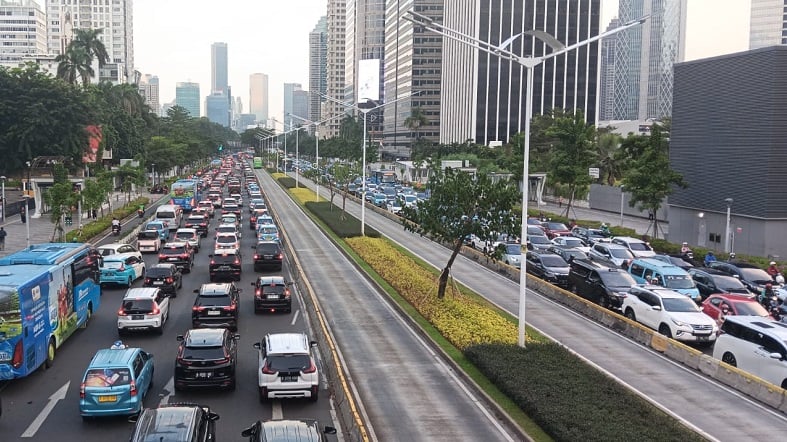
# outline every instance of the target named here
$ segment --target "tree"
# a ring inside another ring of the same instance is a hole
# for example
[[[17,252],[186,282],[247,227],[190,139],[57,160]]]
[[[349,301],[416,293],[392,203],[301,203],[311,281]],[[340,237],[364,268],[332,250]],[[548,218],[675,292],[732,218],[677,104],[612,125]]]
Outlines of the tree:
[[[636,140],[631,140],[630,144],[642,147],[641,155],[632,159],[632,167],[623,179],[623,183],[626,189],[631,195],[629,204],[632,208],[636,205],[640,210],[644,209],[654,214],[659,210],[663,203],[664,199],[673,193],[676,187],[686,188],[686,184],[681,174],[671,169],[669,163],[669,152],[668,141],[659,125],[654,124],[651,129],[651,134],[647,136],[630,135],[629,138],[636,138]],[[654,236],[658,238],[658,220],[654,215]]]
[[[412,133],[413,143],[412,141],[413,146],[418,138],[419,138],[418,129],[430,123],[423,111],[420,107],[416,107],[411,109],[411,115],[406,118],[403,123]]]
[[[625,154],[620,147],[620,136],[608,130],[599,130],[597,136],[597,144],[599,163],[601,170],[601,177],[606,184],[610,186],[614,185],[617,180],[621,179],[623,170],[626,160]]]
[[[429,235],[439,241],[450,244],[452,253],[439,278],[438,297],[443,299],[452,264],[459,253],[467,236],[473,234],[483,238],[489,238],[494,233],[505,233],[516,236],[519,224],[518,215],[513,209],[519,201],[520,193],[516,187],[503,180],[494,183],[485,175],[473,176],[463,171],[457,171],[450,169],[441,170],[436,167],[432,170],[429,186],[431,193],[430,198],[419,203],[415,208],[407,207],[402,209],[404,229],[422,234]]]
[[[51,241],[64,242],[65,240],[63,221],[63,215],[71,212],[72,207],[77,207],[78,195],[74,190],[72,183],[68,179],[68,172],[62,164],[57,164],[53,166],[53,185],[42,195],[45,203],[50,207],[51,219],[55,224]]]
[[[95,74],[91,66],[91,60],[89,54],[82,48],[69,46],[65,52],[57,56],[55,60],[58,64],[56,76],[61,79],[70,84],[76,85],[80,82],[86,85]]]
[[[114,171],[114,175],[121,181],[121,188],[126,194],[126,201],[130,201],[130,196],[132,188],[132,185],[139,185],[144,186],[146,179],[145,168],[135,167],[128,164],[124,164]]]
[[[548,129],[547,134],[556,138],[557,142],[551,150],[551,158],[549,162],[549,174],[553,180],[568,187],[569,198],[566,207],[565,217],[568,217],[577,190],[586,190],[591,181],[588,169],[597,162],[597,152],[595,146],[595,127],[585,121],[584,114],[580,109],[574,113],[565,115],[555,119],[554,124]]]

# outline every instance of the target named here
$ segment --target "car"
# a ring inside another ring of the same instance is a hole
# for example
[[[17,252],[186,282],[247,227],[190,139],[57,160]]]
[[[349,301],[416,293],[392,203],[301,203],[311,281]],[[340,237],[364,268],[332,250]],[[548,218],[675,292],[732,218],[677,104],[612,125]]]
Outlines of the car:
[[[243,200],[242,195],[238,192],[236,193],[232,193],[231,192],[230,197],[234,198],[236,203],[239,207],[243,207]]]
[[[105,257],[117,254],[121,254],[136,255],[140,259],[142,259],[142,256],[140,252],[137,248],[130,244],[122,243],[113,243],[109,244],[101,245],[96,248],[98,252],[101,256]]]
[[[208,200],[203,200],[198,202],[197,207],[205,210],[210,218],[213,218],[215,215],[215,208],[212,201]]]
[[[257,208],[259,209],[253,209],[249,217],[249,225],[250,229],[255,230],[256,228],[257,221],[258,217],[262,216],[266,214],[267,214],[267,209],[261,208]]]
[[[177,289],[182,288],[182,272],[175,264],[163,263],[161,264],[156,264],[147,269],[143,285],[145,287],[156,287],[166,293],[170,293],[172,297],[177,297]]]
[[[527,235],[526,244],[528,250],[539,251],[544,251],[554,244],[544,235]]]
[[[241,224],[240,217],[236,215],[233,213],[226,213],[228,214],[223,214],[221,215],[219,220],[219,224],[235,224],[237,227],[239,231],[241,227]]]
[[[201,242],[201,237],[198,233],[196,229],[190,228],[180,228],[175,232],[174,239],[176,241],[180,241],[187,242],[191,247],[194,251],[194,253],[199,253]]]
[[[292,306],[291,296],[289,288],[293,282],[286,282],[283,276],[260,276],[251,285],[255,289],[254,298],[254,310],[255,314],[263,311],[274,311],[281,310],[287,312],[291,312]]]
[[[713,357],[727,364],[745,371],[783,389],[787,389],[787,324],[754,316],[743,316],[731,315],[726,317],[721,327],[721,333],[716,341],[713,351]]]
[[[213,254],[209,255],[211,259],[209,265],[209,278],[211,282],[222,280],[240,281],[242,270],[242,257],[237,249],[222,248],[215,250]]]
[[[567,235],[565,236],[556,236],[552,241],[553,244],[566,247],[580,250],[588,254],[590,247],[585,244],[584,241],[577,237]]]
[[[197,231],[202,238],[207,237],[208,232],[209,228],[209,220],[206,216],[193,213],[187,218],[186,218],[184,226],[187,228],[191,228]]]
[[[721,261],[713,261],[708,264],[707,267],[721,271],[737,278],[745,285],[748,290],[754,293],[761,293],[765,288],[765,284],[772,284],[774,289],[778,288],[773,279],[766,271],[752,264],[736,261],[731,262]]]
[[[267,209],[266,203],[262,197],[250,197],[250,201],[248,207],[250,213],[259,208],[260,209]]]
[[[258,389],[260,402],[265,402],[271,399],[296,398],[307,398],[314,402],[318,400],[320,384],[319,372],[312,353],[312,348],[317,346],[317,341],[310,341],[305,333],[272,333],[266,335],[262,341],[253,344],[254,348],[258,350]]]
[[[150,230],[154,230],[158,232],[161,240],[167,241],[169,234],[169,230],[164,222],[159,220],[154,220],[149,222],[148,222],[143,230],[147,231]]]
[[[546,252],[556,254],[560,256],[567,262],[570,263],[571,261],[576,259],[587,260],[588,258],[587,254],[583,251],[579,249],[563,246],[557,245],[553,245],[546,249]]]
[[[175,362],[174,379],[174,386],[176,390],[183,390],[187,388],[208,387],[218,387],[235,390],[237,383],[236,369],[237,363],[237,342],[241,336],[225,328],[217,328],[215,329],[192,329],[187,331],[185,335],[176,336],[179,343]]]
[[[521,244],[517,243],[507,243],[503,252],[501,259],[505,264],[513,266],[517,268],[521,268],[521,256],[522,248]]]
[[[80,414],[84,420],[100,416],[135,415],[143,409],[143,399],[150,390],[153,383],[154,368],[153,355],[139,348],[131,348],[123,346],[119,348],[101,349],[94,354],[81,380],[79,391],[79,408]]]
[[[714,294],[721,293],[729,293],[742,295],[754,298],[755,294],[751,293],[739,279],[725,272],[710,268],[692,268],[687,271],[694,281],[697,288],[703,300]]]
[[[717,322],[701,311],[697,304],[685,295],[661,286],[644,285],[632,287],[623,301],[621,309],[626,317],[657,331],[664,336],[685,342],[702,343],[709,344],[715,341],[718,331]]]
[[[158,258],[159,263],[165,263],[163,262],[174,264],[180,268],[183,273],[190,273],[194,262],[193,257],[194,253],[189,243],[185,242],[170,242],[163,246],[159,253]]]
[[[255,227],[255,231],[259,226],[264,225],[275,225],[274,221],[271,215],[267,213],[262,215],[258,215]]]
[[[240,239],[236,233],[226,232],[216,233],[215,244],[215,250],[226,249],[233,249],[239,252],[240,248]]]
[[[158,231],[154,230],[142,230],[137,235],[137,243],[140,253],[147,252],[157,253],[160,249],[162,244],[162,240]]]
[[[571,235],[579,238],[587,244],[591,246],[597,242],[611,242],[611,240],[605,233],[605,232],[599,229],[588,228],[579,226],[574,226],[571,231]]]
[[[214,238],[218,236],[221,233],[231,233],[236,234],[237,238],[241,238],[242,234],[241,230],[240,230],[236,224],[232,223],[228,223],[224,224],[219,224],[215,230],[215,234]]]
[[[649,258],[657,254],[648,243],[639,239],[630,237],[618,236],[620,237],[613,237],[611,241],[614,244],[622,245],[629,249],[629,250],[635,258]]]
[[[209,283],[203,284],[199,289],[195,289],[193,293],[197,294],[192,309],[192,327],[197,328],[213,328],[217,327],[222,328],[229,328],[237,331],[240,303],[239,296],[240,290],[233,282],[227,283]]]
[[[619,309],[629,290],[636,285],[636,282],[628,272],[618,267],[609,267],[597,262],[586,259],[575,259],[569,262],[570,268],[568,279],[569,290],[581,297],[596,303],[603,307]]]
[[[650,259],[656,259],[664,262],[670,264],[674,265],[683,269],[688,270],[694,267],[693,264],[683,259],[680,255],[657,254],[658,253],[650,257]]]
[[[225,202],[222,205],[221,213],[223,215],[231,213],[236,215],[240,220],[242,211],[239,205],[234,203],[227,203],[225,198]]]
[[[130,254],[116,254],[105,257],[101,262],[99,283],[102,285],[111,284],[125,285],[129,288],[135,280],[144,277],[145,273],[145,262],[138,256],[139,252]]]
[[[571,235],[571,230],[564,224],[560,222],[546,221],[541,223],[542,227],[543,227],[546,234],[549,239],[553,239],[558,236],[566,236]]]
[[[250,427],[245,429],[241,432],[241,436],[248,438],[249,442],[262,442],[274,440],[284,442],[326,442],[325,434],[336,434],[337,431],[335,427],[327,426],[321,428],[318,422],[312,419],[274,419],[262,422],[258,421]]]
[[[637,258],[630,262],[628,269],[629,272],[636,281],[641,284],[653,283],[657,280],[656,284],[673,290],[690,297],[694,301],[699,304],[701,301],[700,293],[690,275],[684,270],[671,264],[649,258]]]
[[[117,327],[118,335],[124,335],[127,331],[144,330],[152,330],[158,334],[162,334],[164,326],[169,316],[169,295],[158,288],[153,287],[129,288],[123,298],[117,314]]]
[[[757,316],[767,320],[771,319],[771,315],[757,300],[750,296],[735,294],[713,294],[707,297],[702,303],[702,311],[712,318],[718,320],[721,315],[722,310],[728,310],[724,316],[734,315],[751,316]]]
[[[597,241],[593,245],[588,253],[588,257],[593,260],[605,261],[619,267],[628,266],[628,264],[635,258],[627,247],[618,244],[614,244]]]
[[[279,242],[275,241],[259,241],[254,247],[255,251],[254,258],[254,272],[268,268],[276,270],[281,270],[283,265],[283,252]]]
[[[129,422],[136,423],[129,442],[170,441],[205,442],[215,442],[216,438],[215,422],[219,419],[219,415],[212,411],[208,406],[186,403],[171,403],[169,404],[161,404],[156,408],[145,408],[139,415],[129,418]]]
[[[279,242],[280,240],[278,228],[273,224],[258,224],[257,229],[257,237],[258,241],[275,241]]]
[[[526,256],[526,272],[546,281],[564,288],[568,288],[568,276],[570,268],[567,262],[557,255],[544,252],[527,251]]]

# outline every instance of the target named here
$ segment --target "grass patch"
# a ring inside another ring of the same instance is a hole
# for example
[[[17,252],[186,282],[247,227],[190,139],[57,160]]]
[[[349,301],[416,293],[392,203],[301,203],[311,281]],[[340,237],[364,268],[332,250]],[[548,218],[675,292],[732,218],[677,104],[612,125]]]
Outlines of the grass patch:
[[[310,201],[305,203],[305,207],[315,215],[330,229],[342,238],[356,237],[361,236],[361,225],[360,220],[349,214],[345,213],[342,216],[342,210],[328,202],[316,202]],[[380,238],[380,233],[366,224],[365,233],[367,237]]]

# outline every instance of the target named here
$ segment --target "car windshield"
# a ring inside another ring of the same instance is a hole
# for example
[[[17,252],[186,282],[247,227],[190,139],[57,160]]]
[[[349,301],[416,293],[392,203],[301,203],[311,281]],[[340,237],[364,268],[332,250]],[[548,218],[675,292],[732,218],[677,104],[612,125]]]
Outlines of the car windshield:
[[[116,250],[113,248],[98,248],[99,253],[103,256],[108,256],[116,253]]]
[[[262,293],[265,294],[280,294],[284,293],[285,289],[286,289],[284,285],[263,285],[262,288]]]
[[[149,277],[163,277],[170,276],[172,275],[172,271],[168,268],[157,267],[153,267],[146,270],[146,275]]]
[[[563,241],[564,244],[570,247],[583,247],[584,245],[582,241],[578,239],[574,238],[564,238]]]
[[[735,305],[738,315],[755,316],[766,317],[770,315],[765,308],[759,303],[755,301],[749,302],[737,302]]]
[[[226,216],[221,218],[221,223],[235,223],[237,222],[237,218],[233,216],[234,217],[226,217]]]
[[[566,258],[571,257],[573,257],[573,259],[588,259],[588,255],[582,251],[581,250],[573,249],[566,249],[562,252],[566,255]]]
[[[277,228],[272,226],[268,226],[270,227],[264,227],[260,229],[260,232],[266,234],[272,234],[277,233]]]
[[[663,298],[664,310],[671,312],[699,312],[700,310],[696,303],[688,297],[682,297],[678,298]]]
[[[257,254],[274,254],[279,252],[279,247],[275,244],[258,244],[256,250]]]
[[[194,239],[195,235],[195,233],[191,232],[177,232],[175,236],[175,238],[180,239]]]
[[[124,312],[128,314],[133,314],[150,313],[153,308],[153,301],[150,299],[128,299],[123,301],[122,306]]]
[[[200,223],[205,221],[205,218],[200,216],[201,217],[189,217],[187,220],[187,222],[192,223]]]
[[[225,359],[224,348],[220,346],[213,346],[211,347],[185,347],[183,350],[182,359],[195,360],[210,360]]]
[[[86,374],[84,382],[85,387],[107,387],[127,385],[130,383],[131,379],[130,369],[123,367],[118,368],[101,368],[89,369]]]
[[[666,287],[673,289],[692,289],[696,287],[695,283],[689,276],[685,275],[665,275],[666,283]]]
[[[309,355],[277,355],[268,357],[267,362],[269,368],[274,371],[300,371],[311,366],[311,361]]]
[[[546,255],[541,257],[542,264],[546,267],[568,267],[568,265],[564,259],[557,255]]]
[[[200,294],[197,300],[197,305],[202,306],[229,306],[231,303],[231,299],[229,295],[225,294],[218,294],[214,295]]]
[[[509,255],[521,255],[521,245],[519,244],[507,244],[505,253]]]
[[[625,259],[631,259],[634,257],[628,249],[620,248],[610,248],[609,250],[611,254],[614,258]]]
[[[163,230],[163,223],[150,223],[146,225],[146,230]]]
[[[124,261],[120,261],[108,260],[105,259],[103,262],[102,268],[109,269],[120,269],[125,266],[124,265]]]
[[[173,246],[175,247],[170,246],[170,247],[163,248],[162,253],[166,255],[170,255],[181,254],[186,253],[186,250],[184,246]]]
[[[540,228],[535,226],[528,226],[527,229],[527,234],[530,235],[542,236],[544,235],[544,231]]]
[[[159,236],[158,232],[154,231],[143,231],[138,234],[138,239],[157,239],[160,237]]]
[[[652,250],[646,243],[634,242],[630,242],[628,245],[631,250],[638,251],[648,251]]]
[[[217,243],[221,243],[225,244],[230,243],[236,243],[237,241],[236,237],[233,235],[221,235],[216,238]]]
[[[236,255],[229,254],[227,255],[214,255],[213,259],[213,263],[218,264],[230,264],[234,263],[237,259]]]
[[[237,231],[236,230],[235,226],[220,226],[216,228],[216,231],[220,233],[225,232],[230,233],[234,233]]]
[[[566,224],[560,223],[550,222],[545,224],[549,230],[557,230],[555,231],[562,230],[568,230],[567,226],[564,225]]]
[[[721,290],[731,291],[734,290],[746,290],[746,288],[741,281],[734,277],[722,276],[714,276],[714,281],[717,287]]]
[[[633,287],[637,283],[629,273],[622,271],[604,271],[602,270],[598,272],[600,276],[605,285],[611,287]]]
[[[530,242],[536,244],[551,244],[551,242],[546,236],[538,235],[533,235],[535,236],[530,236]]]
[[[768,273],[761,269],[753,268],[741,268],[740,272],[743,278],[744,279],[752,282],[759,283],[772,282],[773,279]]]

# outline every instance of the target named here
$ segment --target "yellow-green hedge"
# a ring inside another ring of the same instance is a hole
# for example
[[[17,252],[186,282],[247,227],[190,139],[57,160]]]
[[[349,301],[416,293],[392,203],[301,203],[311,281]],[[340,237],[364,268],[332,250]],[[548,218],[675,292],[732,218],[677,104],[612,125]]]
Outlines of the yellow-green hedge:
[[[306,202],[310,202],[315,201],[316,197],[315,192],[307,188],[297,187],[299,188],[294,188],[288,189],[291,195],[299,201],[301,205],[305,204]]]
[[[443,300],[437,298],[437,277],[394,248],[383,238],[354,237],[345,239],[355,252],[428,320],[455,346],[462,350],[472,345],[487,343],[500,343],[515,344],[517,340],[517,327],[491,308],[484,306],[461,294],[454,291],[449,287]]]

